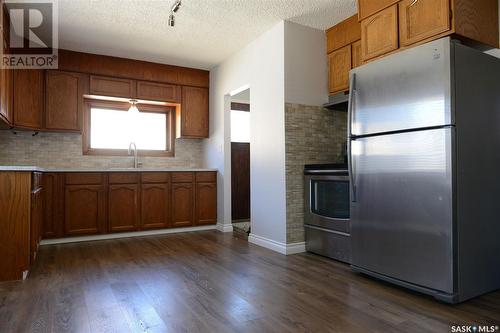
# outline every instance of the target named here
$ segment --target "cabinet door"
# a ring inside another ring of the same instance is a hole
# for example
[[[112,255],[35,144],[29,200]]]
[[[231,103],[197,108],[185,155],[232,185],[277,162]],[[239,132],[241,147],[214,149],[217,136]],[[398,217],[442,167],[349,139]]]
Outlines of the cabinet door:
[[[13,84],[12,82],[13,70],[9,69],[1,69],[0,72],[0,115],[2,115],[4,120],[10,125],[11,125],[13,121],[12,110],[12,94]]]
[[[139,185],[135,184],[123,184],[118,185],[109,185],[108,204],[108,226],[110,232],[115,232],[134,231],[138,230],[138,219],[139,215],[138,208],[138,201]]]
[[[196,195],[195,202],[196,212],[195,216],[196,218],[195,225],[202,225],[217,224],[217,185],[214,183],[196,183]]]
[[[180,126],[177,126],[177,138],[208,138],[209,134],[209,92],[207,88],[187,87],[182,87],[182,101],[181,110],[178,111],[177,117],[178,125],[180,120]]]
[[[88,235],[102,233],[105,231],[105,197],[104,186],[100,185],[69,185],[65,187],[65,235],[69,236],[80,235]]]
[[[415,43],[450,30],[451,29],[450,4],[450,0],[404,0],[399,3],[400,36],[401,46],[408,46]]]
[[[80,131],[82,120],[83,96],[88,88],[88,76],[83,74],[57,71],[46,71],[46,103],[45,128],[49,130],[57,130]]]
[[[352,52],[351,50],[352,56],[352,68],[354,68],[358,67],[362,65],[361,44],[361,41],[358,41],[352,44]]]
[[[173,183],[172,186],[172,204],[171,208],[172,214],[172,226],[174,227],[193,226],[193,183]]]
[[[25,69],[14,70],[13,108],[14,106],[14,126],[19,127],[33,129],[41,129],[43,125],[44,91],[44,74],[43,70]]]
[[[362,57],[363,61],[371,59],[398,49],[398,17],[397,4],[383,10],[372,16],[367,18],[361,22],[361,43]]]
[[[136,81],[133,80],[98,76],[90,76],[90,93],[96,95],[109,96],[113,97],[136,98]]]
[[[329,90],[330,94],[348,90],[349,86],[349,72],[351,69],[351,45],[342,48],[329,54],[328,56],[329,66]]]
[[[327,30],[326,34],[327,40],[327,53],[330,53],[340,48],[348,45],[360,39],[361,30],[359,21],[358,20],[358,15],[354,15],[338,24]]]
[[[181,102],[181,86],[158,83],[143,81],[137,81],[137,99],[147,100],[169,102]]]
[[[31,212],[30,235],[30,261],[32,265],[36,258],[37,253],[39,245],[41,239],[43,223],[43,203],[42,188],[40,188],[32,193],[32,207]]]
[[[165,183],[161,184],[143,184],[141,191],[141,229],[145,230],[163,228],[168,228],[169,224],[169,184]]]

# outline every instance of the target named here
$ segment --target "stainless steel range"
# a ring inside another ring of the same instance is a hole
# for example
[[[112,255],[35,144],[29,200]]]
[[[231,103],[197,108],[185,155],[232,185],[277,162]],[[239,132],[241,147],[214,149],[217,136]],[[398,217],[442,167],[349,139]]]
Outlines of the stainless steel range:
[[[305,188],[305,221],[306,249],[311,252],[326,256],[341,261],[351,263],[350,216],[350,192],[349,177],[346,164],[322,164],[320,165],[306,165],[304,170]]]

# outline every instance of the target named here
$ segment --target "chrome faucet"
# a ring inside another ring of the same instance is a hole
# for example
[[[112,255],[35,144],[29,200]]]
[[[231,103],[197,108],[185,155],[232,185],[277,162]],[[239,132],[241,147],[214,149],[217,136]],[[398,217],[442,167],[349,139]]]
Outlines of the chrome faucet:
[[[138,154],[136,144],[133,142],[132,141],[129,145],[128,151],[128,155],[131,155],[132,151],[133,149],[134,151],[134,168],[138,168]]]

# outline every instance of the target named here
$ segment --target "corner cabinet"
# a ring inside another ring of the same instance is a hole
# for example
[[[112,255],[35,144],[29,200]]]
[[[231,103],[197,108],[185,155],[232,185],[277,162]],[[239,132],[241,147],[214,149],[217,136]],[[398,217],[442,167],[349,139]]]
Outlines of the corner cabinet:
[[[176,119],[176,138],[209,138],[209,92],[208,88],[190,87],[183,86],[182,89],[182,100],[181,107],[177,110]]]
[[[50,130],[56,130],[73,131],[77,132],[81,131],[82,126],[83,100],[83,95],[88,92],[89,76],[84,74],[49,70],[46,72],[45,125],[45,129]]]

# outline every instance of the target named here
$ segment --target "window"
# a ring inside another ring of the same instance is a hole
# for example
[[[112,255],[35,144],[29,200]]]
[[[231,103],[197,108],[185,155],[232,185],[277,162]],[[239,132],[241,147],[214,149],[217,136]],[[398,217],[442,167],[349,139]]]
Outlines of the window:
[[[141,104],[137,105],[140,112],[136,114],[128,112],[130,103],[106,101],[97,101],[93,100],[86,102],[83,141],[85,154],[94,155],[127,155],[129,145],[133,141],[136,145],[140,156],[173,156],[173,146],[174,142],[172,120],[174,107]]]
[[[231,142],[250,143],[250,112],[231,110]]]

